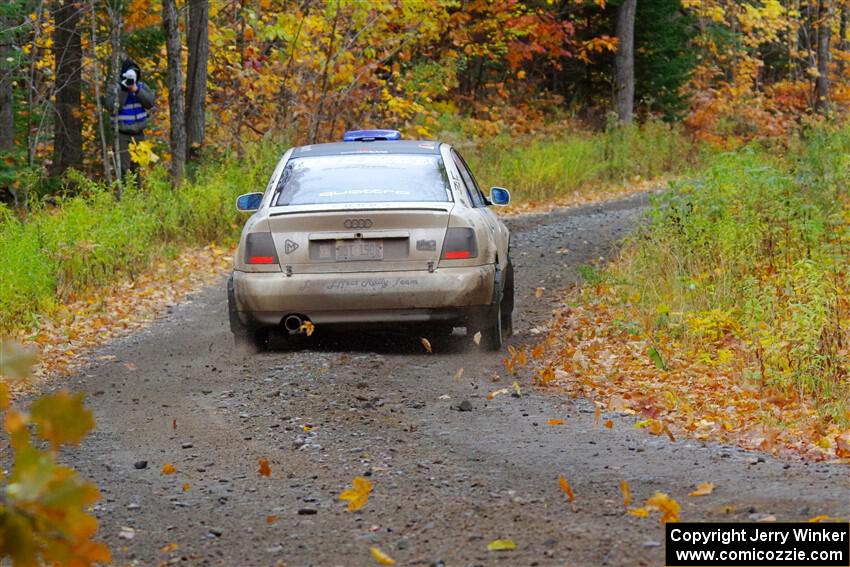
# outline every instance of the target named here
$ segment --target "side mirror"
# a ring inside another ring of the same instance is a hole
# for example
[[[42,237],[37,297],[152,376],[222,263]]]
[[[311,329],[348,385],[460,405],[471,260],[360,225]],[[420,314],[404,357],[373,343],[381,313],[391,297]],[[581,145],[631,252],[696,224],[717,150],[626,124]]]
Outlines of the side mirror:
[[[509,204],[510,200],[510,193],[507,189],[499,187],[492,187],[489,199],[492,204],[500,206],[505,206]]]
[[[255,193],[250,193],[239,196],[236,201],[236,207],[238,211],[250,212],[258,210],[262,202],[264,194],[257,192]]]

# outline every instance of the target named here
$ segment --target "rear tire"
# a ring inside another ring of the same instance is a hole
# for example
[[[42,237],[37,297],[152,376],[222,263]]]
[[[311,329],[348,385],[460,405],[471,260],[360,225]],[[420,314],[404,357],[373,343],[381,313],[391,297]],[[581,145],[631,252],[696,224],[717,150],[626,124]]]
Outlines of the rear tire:
[[[502,348],[504,340],[513,334],[513,326],[512,315],[514,304],[514,282],[513,267],[509,258],[503,271],[497,269],[494,285],[494,296],[492,304],[477,326],[481,336],[480,346],[486,350],[498,351]]]

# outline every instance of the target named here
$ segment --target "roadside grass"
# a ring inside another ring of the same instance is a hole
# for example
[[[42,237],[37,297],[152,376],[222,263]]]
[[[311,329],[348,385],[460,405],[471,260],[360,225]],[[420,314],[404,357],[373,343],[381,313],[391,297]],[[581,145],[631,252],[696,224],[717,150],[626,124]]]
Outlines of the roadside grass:
[[[65,180],[75,188],[75,195],[53,201],[31,200],[29,213],[24,220],[0,204],[0,335],[38,328],[41,318],[49,317],[63,303],[73,301],[80,292],[105,286],[121,278],[139,275],[149,270],[155,261],[174,258],[185,248],[213,243],[229,244],[238,234],[244,218],[234,209],[234,199],[240,193],[263,189],[280,152],[277,146],[256,147],[241,160],[229,158],[217,164],[211,162],[198,167],[194,180],[174,191],[169,185],[163,168],[152,170],[140,188],[129,183],[120,202],[106,187],[73,172]]]
[[[601,133],[590,133],[578,130],[550,129],[533,135],[525,134],[514,136],[504,133],[488,139],[455,140],[457,146],[475,173],[485,193],[490,186],[503,186],[511,190],[513,200],[519,204],[554,202],[572,196],[593,194],[608,186],[623,186],[668,175],[678,175],[691,170],[699,164],[704,151],[687,138],[681,128],[658,122],[650,122],[625,128],[613,128]]]
[[[234,209],[234,200],[240,193],[263,189],[285,146],[270,142],[248,148],[242,159],[231,155],[217,156],[198,166],[191,180],[175,191],[169,186],[164,166],[149,171],[140,187],[129,184],[119,202],[106,187],[71,171],[64,180],[66,197],[30,200],[30,211],[24,219],[0,204],[0,333],[33,332],[63,304],[74,301],[80,294],[147,271],[156,260],[173,259],[187,247],[232,243],[238,235],[245,217]],[[555,201],[557,197],[578,192],[603,198],[610,196],[598,189],[604,184],[680,171],[692,164],[693,149],[679,130],[658,123],[599,134],[554,130],[517,139],[504,134],[469,144],[464,154],[481,179],[512,188],[514,200],[521,203],[533,200]],[[466,134],[456,133],[457,138],[466,139]]]
[[[618,260],[605,271],[597,272],[555,323],[541,379],[552,378],[555,368],[571,373],[586,363],[593,369],[587,377],[597,395],[608,395],[608,405],[667,420],[701,436],[717,436],[764,449],[785,445],[823,457],[850,457],[850,165],[850,128],[809,131],[804,139],[793,141],[781,157],[755,146],[712,157],[703,172],[692,179],[675,182],[668,193],[654,197],[648,222],[625,241]],[[588,330],[574,329],[576,317],[586,319]]]

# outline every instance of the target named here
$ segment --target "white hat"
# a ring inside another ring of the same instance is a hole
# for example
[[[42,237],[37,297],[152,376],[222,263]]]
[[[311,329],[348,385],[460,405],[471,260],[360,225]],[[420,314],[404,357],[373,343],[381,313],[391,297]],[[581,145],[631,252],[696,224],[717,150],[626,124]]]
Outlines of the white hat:
[[[125,79],[129,79],[135,81],[137,78],[137,74],[135,70],[131,68],[125,71],[122,76]]]

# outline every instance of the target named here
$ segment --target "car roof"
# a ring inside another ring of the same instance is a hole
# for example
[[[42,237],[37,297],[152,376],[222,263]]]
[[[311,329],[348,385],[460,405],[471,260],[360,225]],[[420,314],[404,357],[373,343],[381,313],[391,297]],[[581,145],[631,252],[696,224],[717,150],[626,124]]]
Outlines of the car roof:
[[[370,153],[381,154],[439,154],[441,143],[436,141],[420,140],[401,140],[397,141],[340,142],[307,145],[293,148],[291,158],[301,157],[318,156],[345,155]]]

